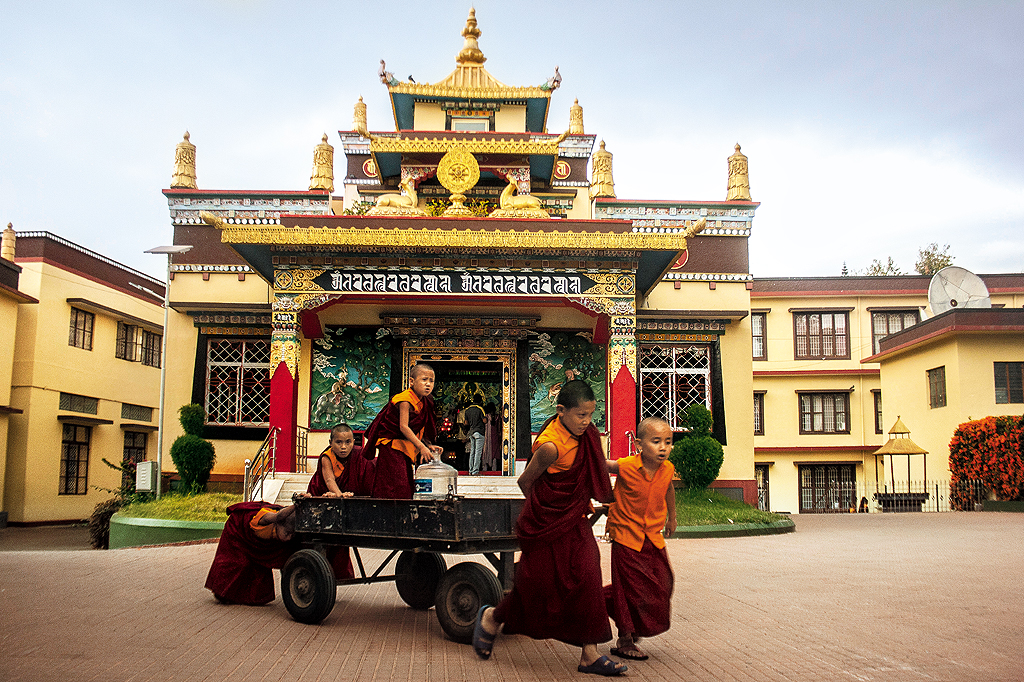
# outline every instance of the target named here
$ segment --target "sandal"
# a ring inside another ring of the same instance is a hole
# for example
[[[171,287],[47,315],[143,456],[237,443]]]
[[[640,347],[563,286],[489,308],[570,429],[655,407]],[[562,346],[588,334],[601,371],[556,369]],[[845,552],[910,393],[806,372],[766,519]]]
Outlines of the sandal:
[[[492,651],[496,635],[492,635],[483,628],[482,622],[484,613],[486,609],[491,608],[490,605],[482,605],[478,611],[474,627],[472,644],[475,652],[481,659],[486,660],[490,658]]]
[[[617,664],[607,657],[603,655],[592,663],[588,665],[578,665],[578,671],[582,673],[593,674],[604,676],[617,676],[627,671],[627,666],[621,663]]]
[[[648,660],[649,656],[643,652],[633,644],[622,647],[611,648],[610,653],[615,656],[626,659],[639,661]]]

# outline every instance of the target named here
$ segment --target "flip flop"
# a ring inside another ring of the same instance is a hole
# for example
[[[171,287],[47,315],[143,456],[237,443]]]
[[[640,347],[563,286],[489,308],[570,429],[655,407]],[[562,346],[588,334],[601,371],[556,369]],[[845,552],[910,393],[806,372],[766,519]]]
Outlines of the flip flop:
[[[496,635],[491,635],[483,628],[482,621],[485,610],[492,607],[489,605],[482,605],[478,611],[475,622],[472,642],[475,653],[483,660],[489,659],[491,655]]]
[[[624,664],[617,664],[607,657],[602,655],[602,656],[589,665],[578,665],[578,671],[582,673],[593,674],[604,676],[617,676],[627,671],[628,667]]]
[[[610,653],[615,656],[626,659],[639,661],[648,660],[649,656],[641,651],[634,644],[619,648],[611,648]]]

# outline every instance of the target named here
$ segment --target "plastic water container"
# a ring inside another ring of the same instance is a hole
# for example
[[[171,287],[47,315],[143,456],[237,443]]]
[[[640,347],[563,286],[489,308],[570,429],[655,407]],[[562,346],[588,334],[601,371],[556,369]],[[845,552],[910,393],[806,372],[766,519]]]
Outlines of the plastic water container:
[[[416,468],[414,475],[414,499],[443,499],[449,494],[457,494],[457,481],[458,473],[456,469],[442,462],[439,456],[435,455],[432,460]]]

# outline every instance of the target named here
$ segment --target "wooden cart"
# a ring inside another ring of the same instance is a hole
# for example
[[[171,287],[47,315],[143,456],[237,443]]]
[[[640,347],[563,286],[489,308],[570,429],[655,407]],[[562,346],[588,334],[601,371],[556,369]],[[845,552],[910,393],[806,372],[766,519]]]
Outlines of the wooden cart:
[[[523,499],[450,497],[436,500],[391,500],[368,498],[296,498],[296,536],[306,548],[295,553],[281,570],[281,587],[285,606],[296,621],[313,624],[322,622],[334,608],[337,585],[365,584],[394,580],[401,598],[412,608],[427,609],[434,605],[441,628],[453,640],[470,644],[477,609],[483,604],[496,604],[513,583],[513,558],[518,545],[513,528],[524,503]],[[352,546],[357,565],[357,578],[336,580],[325,553],[330,546]],[[368,575],[358,548],[389,549],[387,557]],[[445,555],[483,554],[495,569],[474,561],[465,561],[448,568]],[[383,573],[397,556],[392,574]]]

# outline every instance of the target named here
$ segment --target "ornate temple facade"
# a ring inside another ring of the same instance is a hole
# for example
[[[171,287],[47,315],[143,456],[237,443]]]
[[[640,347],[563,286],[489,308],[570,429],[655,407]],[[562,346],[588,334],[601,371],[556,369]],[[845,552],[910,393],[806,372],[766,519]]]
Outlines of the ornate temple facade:
[[[339,131],[342,154],[338,160],[326,134],[316,147],[308,191],[220,191],[199,189],[195,148],[186,136],[177,151],[172,187],[166,190],[177,244],[194,247],[171,261],[167,409],[193,401],[205,406],[218,458],[214,476],[238,476],[269,428],[277,434],[277,470],[301,470],[304,439],[343,420],[360,432],[392,395],[406,387],[410,366],[426,360],[437,370],[439,426],[454,465],[465,470],[454,427],[460,410],[474,398],[492,407],[495,415],[485,469],[509,476],[529,453],[532,435],[553,412],[558,389],[569,379],[587,380],[598,396],[597,424],[612,458],[627,454],[637,420],[647,415],[665,416],[677,427],[684,408],[697,401],[710,408],[727,454],[720,484],[749,501],[755,493],[752,458],[748,240],[757,203],[750,200],[746,161],[738,147],[728,161],[727,199],[703,202],[623,200],[615,196],[611,153],[585,130],[581,103],[568,106],[568,121],[551,106],[562,80],[558,72],[535,86],[506,86],[485,69],[476,19],[471,10],[454,71],[436,83],[399,82],[381,62],[378,76],[392,103],[393,130],[373,131],[365,103],[356,102],[351,129]],[[309,446],[319,452],[325,435]],[[726,366],[739,369],[726,381]],[[164,422],[172,439],[176,424]]]

